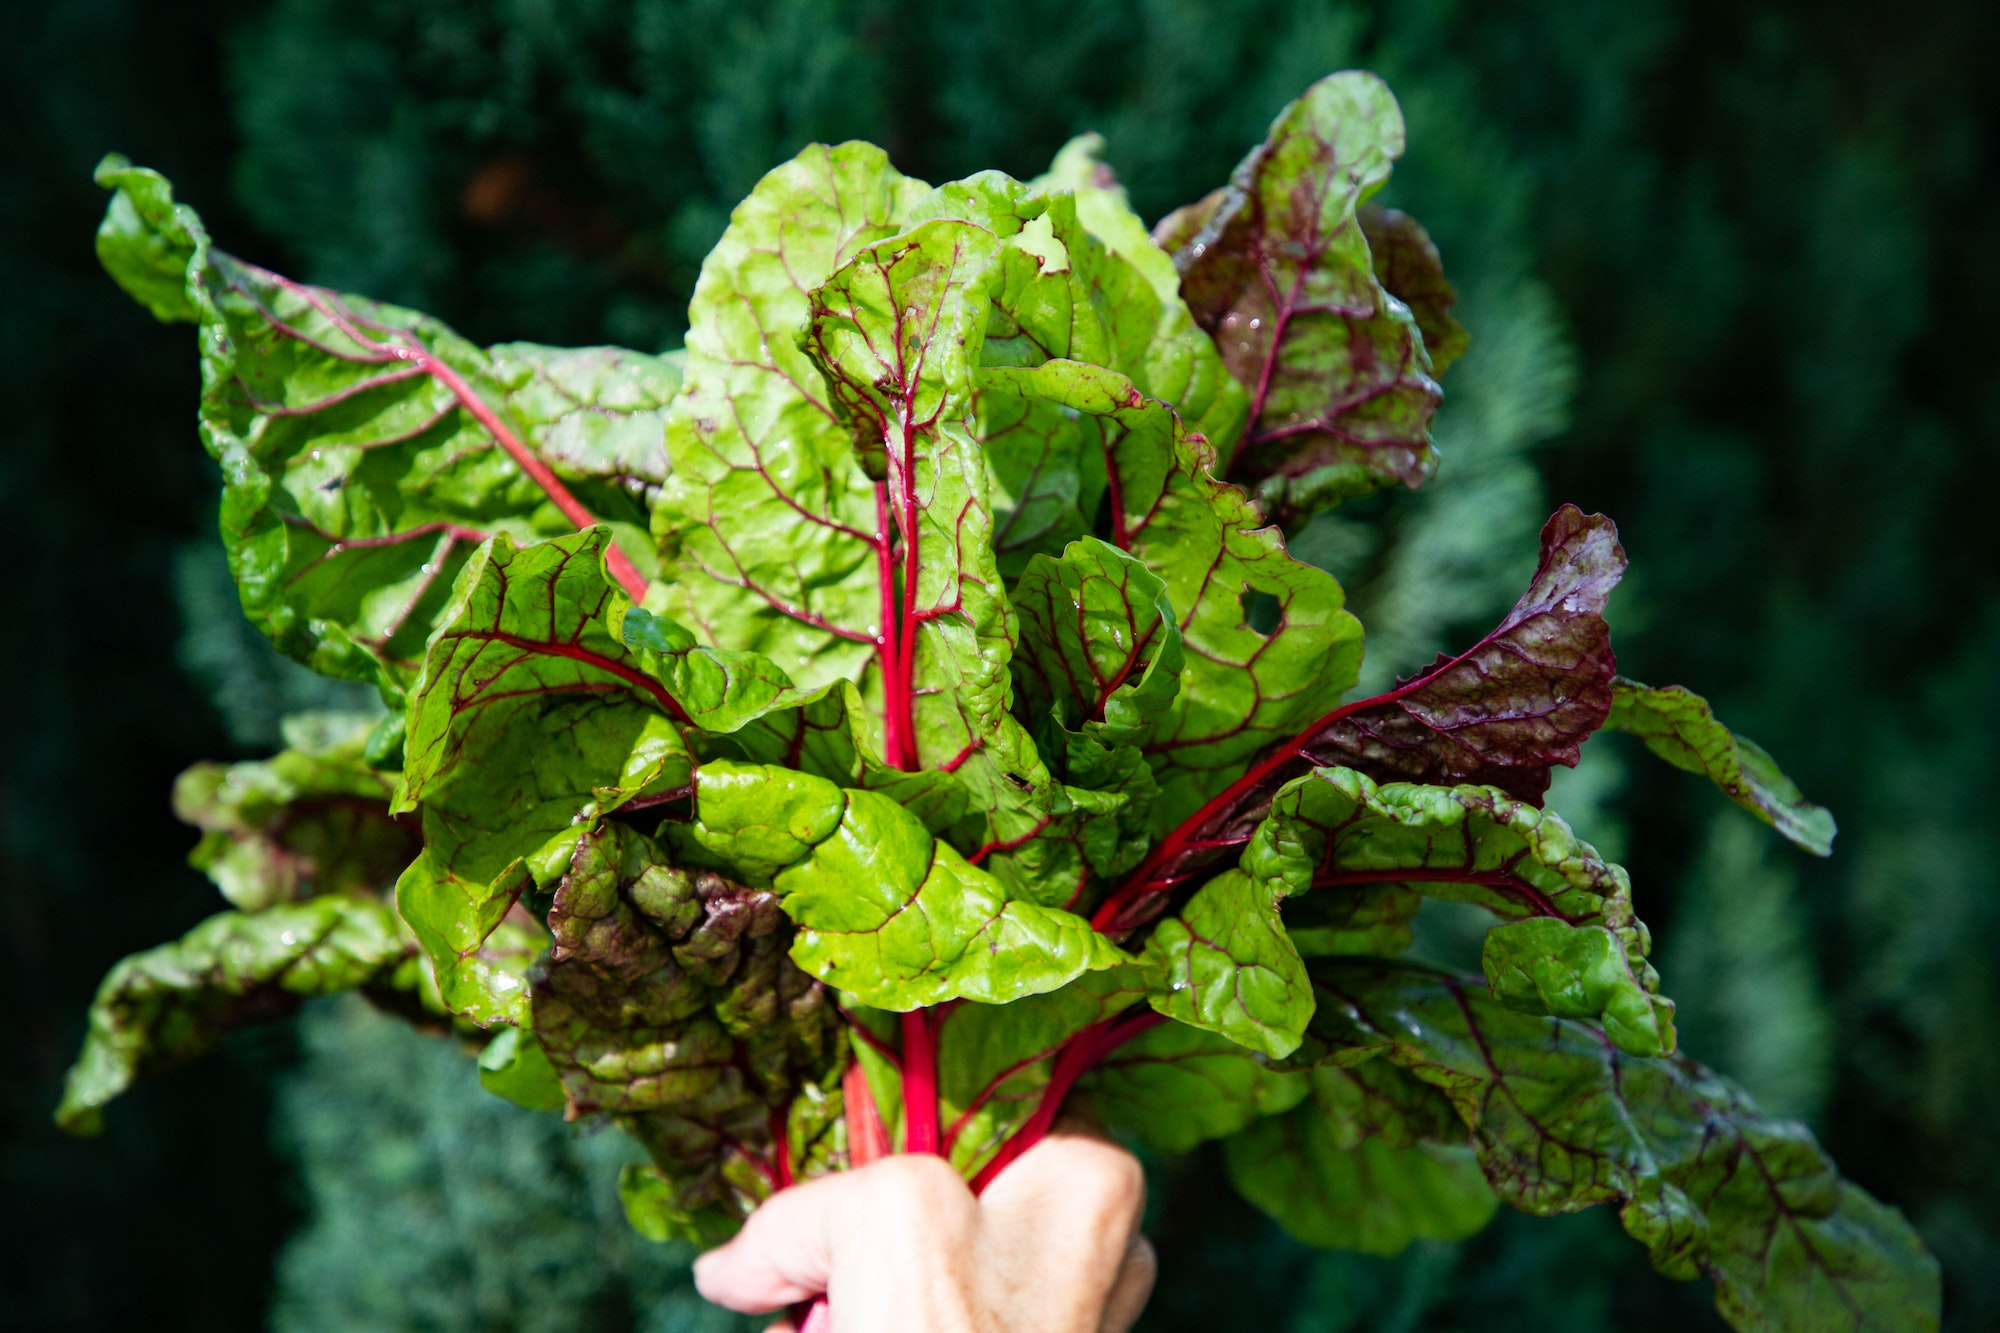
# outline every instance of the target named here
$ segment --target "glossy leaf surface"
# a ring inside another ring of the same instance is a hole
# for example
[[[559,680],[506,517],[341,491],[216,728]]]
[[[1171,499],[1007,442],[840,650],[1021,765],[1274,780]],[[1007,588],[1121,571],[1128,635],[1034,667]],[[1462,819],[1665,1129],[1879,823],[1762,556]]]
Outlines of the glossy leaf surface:
[[[1004,886],[928,833],[920,820],[889,798],[867,791],[844,791],[826,780],[787,770],[714,761],[696,773],[693,843],[754,885],[769,885],[781,895],[785,913],[800,927],[791,955],[805,970],[876,1008],[906,1010],[958,998],[994,1003],[1056,989],[1083,973],[1120,965],[1123,954],[1072,914],[1009,898]]]
[[[299,283],[214,249],[194,210],[176,203],[164,178],[112,156],[99,167],[98,181],[116,192],[99,239],[100,255],[120,284],[160,316],[199,324],[202,439],[224,472],[221,531],[246,612],[281,650],[325,674],[373,682],[393,697],[410,681],[455,574],[475,545],[496,531],[527,542],[607,520],[622,534],[612,562],[634,597],[644,588],[646,492],[664,481],[666,462],[657,439],[680,379],[677,361],[609,348],[555,349],[517,343],[482,351],[434,319],[400,308]]]
[[[1674,1049],[1673,1003],[1657,994],[1658,976],[1647,960],[1651,937],[1633,910],[1629,879],[1622,868],[1603,860],[1557,816],[1488,788],[1376,784],[1352,770],[1323,769],[1284,787],[1241,859],[1244,871],[1271,896],[1337,894],[1324,919],[1338,924],[1343,909],[1364,918],[1363,927],[1381,926],[1379,888],[1403,885],[1414,891],[1399,902],[1413,914],[1420,894],[1481,904],[1504,920],[1485,937],[1484,965],[1498,997],[1527,1011],[1599,1019],[1620,1048],[1638,1055],[1661,1055]]]
[[[189,861],[208,875],[234,907],[249,912],[321,894],[381,896],[422,849],[414,822],[389,815],[394,778],[371,767],[363,757],[375,719],[366,715],[295,715],[284,722],[288,748],[266,761],[196,764],[177,778],[173,795],[175,815],[204,832]]]
[[[180,940],[121,960],[106,976],[91,1007],[85,1044],[67,1079],[56,1121],[72,1133],[91,1134],[101,1129],[103,1106],[142,1078],[153,1076],[206,1051],[232,1029],[288,1017],[306,998],[379,985],[414,991],[418,985],[416,947],[389,906],[345,897],[324,897],[254,913],[226,912],[209,918]]]
[[[1939,1296],[1936,1266],[1905,1219],[1841,1178],[1802,1124],[1763,1117],[1740,1090],[1687,1059],[1639,1059],[1618,1052],[1589,1024],[1519,1014],[1493,1001],[1483,988],[1423,970],[1323,960],[1312,965],[1319,1001],[1309,1045],[1323,1062],[1352,1066],[1382,1057],[1444,1092],[1469,1128],[1487,1178],[1503,1200],[1532,1213],[1546,1214],[1617,1202],[1625,1229],[1649,1248],[1654,1265],[1671,1276],[1709,1275],[1716,1283],[1718,1308],[1741,1329],[1935,1329]]]
[[[1250,393],[1250,425],[1230,464],[1230,476],[1244,478],[1273,512],[1304,513],[1387,482],[1421,485],[1437,467],[1428,427],[1441,396],[1419,327],[1409,308],[1383,290],[1357,208],[1383,185],[1405,145],[1402,115],[1386,85],[1372,73],[1346,72],[1323,78],[1277,117],[1266,140],[1239,165],[1228,191],[1195,214],[1163,223],[1163,236],[1180,242],[1176,255],[1184,294],[1200,325],[1213,335],[1230,370]]]

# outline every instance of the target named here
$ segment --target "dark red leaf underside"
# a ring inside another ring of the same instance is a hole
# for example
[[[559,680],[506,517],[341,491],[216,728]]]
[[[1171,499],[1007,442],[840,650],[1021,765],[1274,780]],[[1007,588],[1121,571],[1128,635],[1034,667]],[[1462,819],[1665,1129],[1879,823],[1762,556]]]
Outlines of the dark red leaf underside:
[[[1547,523],[1542,533],[1540,566],[1528,590],[1494,630],[1457,657],[1445,657],[1388,693],[1338,708],[1268,755],[1167,838],[1100,908],[1093,921],[1101,930],[1131,930],[1159,910],[1162,894],[1190,879],[1224,850],[1246,843],[1282,784],[1312,766],[1346,766],[1381,782],[1490,785],[1539,806],[1555,764],[1575,766],[1582,742],[1602,725],[1610,710],[1616,665],[1602,611],[1626,564],[1612,521],[1565,504]]]

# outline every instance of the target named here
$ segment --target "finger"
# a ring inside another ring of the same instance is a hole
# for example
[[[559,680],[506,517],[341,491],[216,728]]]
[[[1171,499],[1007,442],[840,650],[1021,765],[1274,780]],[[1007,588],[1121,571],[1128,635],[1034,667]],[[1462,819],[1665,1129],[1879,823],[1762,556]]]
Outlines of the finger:
[[[999,1173],[980,1197],[983,1278],[993,1298],[1014,1308],[1033,1307],[1035,1320],[1024,1327],[1096,1331],[1123,1266],[1144,1205],[1144,1176],[1136,1159],[1094,1129],[1066,1122]]]
[[[738,1312],[755,1314],[779,1310],[825,1291],[832,1262],[828,1247],[828,1214],[852,1206],[858,1173],[842,1173],[820,1178],[779,1192],[756,1209],[733,1240],[700,1256],[692,1267],[696,1288],[707,1301]]]
[[[1126,1333],[1136,1321],[1149,1298],[1157,1276],[1157,1254],[1144,1235],[1136,1233],[1130,1239],[1125,1257],[1106,1303],[1099,1333]]]
[[[970,1257],[976,1206],[966,1186],[939,1157],[897,1156],[858,1170],[839,1173],[781,1191],[758,1208],[735,1239],[697,1260],[694,1276],[698,1290],[708,1301],[745,1313],[769,1313],[825,1292],[831,1298],[835,1329],[891,1330],[929,1326],[908,1324],[907,1311],[954,1308]]]

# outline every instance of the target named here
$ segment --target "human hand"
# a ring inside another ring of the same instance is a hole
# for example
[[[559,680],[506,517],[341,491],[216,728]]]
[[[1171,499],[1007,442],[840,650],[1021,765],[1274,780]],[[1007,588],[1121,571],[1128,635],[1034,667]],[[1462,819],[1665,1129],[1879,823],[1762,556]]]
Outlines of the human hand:
[[[941,1158],[925,1154],[896,1156],[784,1190],[759,1206],[733,1240],[696,1261],[695,1285],[706,1299],[741,1313],[766,1313],[827,1293],[834,1333],[1126,1333],[1150,1294],[1155,1272],[1154,1252],[1137,1229],[1144,1198],[1143,1171],[1131,1155],[1081,1124],[1064,1123],[999,1173],[978,1198]]]

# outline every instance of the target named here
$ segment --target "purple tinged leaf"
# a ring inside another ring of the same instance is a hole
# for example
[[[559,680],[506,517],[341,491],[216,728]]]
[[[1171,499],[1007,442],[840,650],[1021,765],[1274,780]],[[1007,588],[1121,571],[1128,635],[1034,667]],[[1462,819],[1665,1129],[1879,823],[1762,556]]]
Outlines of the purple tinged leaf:
[[[1552,764],[1576,765],[1581,743],[1601,726],[1610,710],[1615,660],[1602,610],[1626,565],[1612,522],[1564,505],[1543,529],[1541,561],[1530,587],[1498,626],[1470,649],[1454,657],[1441,656],[1433,666],[1379,699],[1341,710],[1302,741],[1297,752],[1317,764],[1356,768],[1381,781],[1398,780],[1438,785],[1474,783],[1492,785],[1538,805],[1546,792]]]
[[[1406,212],[1369,203],[1359,209],[1356,217],[1369,243],[1375,276],[1384,289],[1408,306],[1421,332],[1434,374],[1440,376],[1464,352],[1470,339],[1464,327],[1449,313],[1459,295],[1445,275],[1440,254],[1425,228]]]
[[[1384,183],[1404,147],[1403,117],[1385,84],[1373,74],[1351,71],[1323,78],[1274,120],[1268,138],[1239,165],[1229,190],[1165,220],[1157,236],[1176,242],[1184,297],[1200,324],[1214,336],[1229,369],[1250,393],[1250,425],[1229,461],[1228,475],[1246,481],[1273,514],[1298,514],[1390,481],[1420,486],[1436,468],[1428,426],[1441,396],[1418,322],[1381,284],[1357,208]]]
[[[674,1220],[649,1224],[712,1242],[779,1185],[781,1176],[802,1159],[786,1136],[797,1102],[834,1116],[822,1090],[837,1088],[846,1057],[839,1016],[825,989],[785,956],[792,933],[772,891],[747,889],[714,873],[676,867],[657,843],[621,825],[605,821],[581,835],[548,915],[553,945],[531,975],[534,1033],[563,1081],[570,1116],[611,1113],[646,1145],[655,1160],[652,1172],[629,1188],[649,1189]]]
[[[1602,724],[1611,707],[1615,660],[1602,610],[1626,565],[1611,521],[1564,505],[1542,530],[1540,564],[1529,588],[1499,625],[1469,650],[1438,662],[1384,695],[1335,708],[1277,747],[1173,830],[1097,914],[1100,928],[1127,929],[1144,919],[1148,901],[1213,862],[1221,850],[1245,843],[1264,816],[1277,789],[1309,765],[1351,768],[1379,782],[1407,782],[1437,786],[1483,784],[1538,806],[1547,789],[1552,764],[1576,764],[1582,742]]]
[[[1797,1333],[1826,1329],[1921,1331],[1938,1327],[1938,1266],[1903,1217],[1842,1180],[1803,1124],[1764,1117],[1740,1090],[1687,1058],[1643,1059],[1620,1053],[1596,1028],[1572,1020],[1530,1017],[1497,1004],[1483,987],[1423,969],[1324,959],[1311,965],[1319,1002],[1306,1050],[1317,1063],[1352,1067],[1383,1057],[1445,1093],[1467,1127],[1488,1179],[1503,1201],[1540,1216],[1617,1202],[1625,1229],[1648,1247],[1654,1266],[1672,1277],[1712,1277],[1719,1310],[1739,1329]]]

